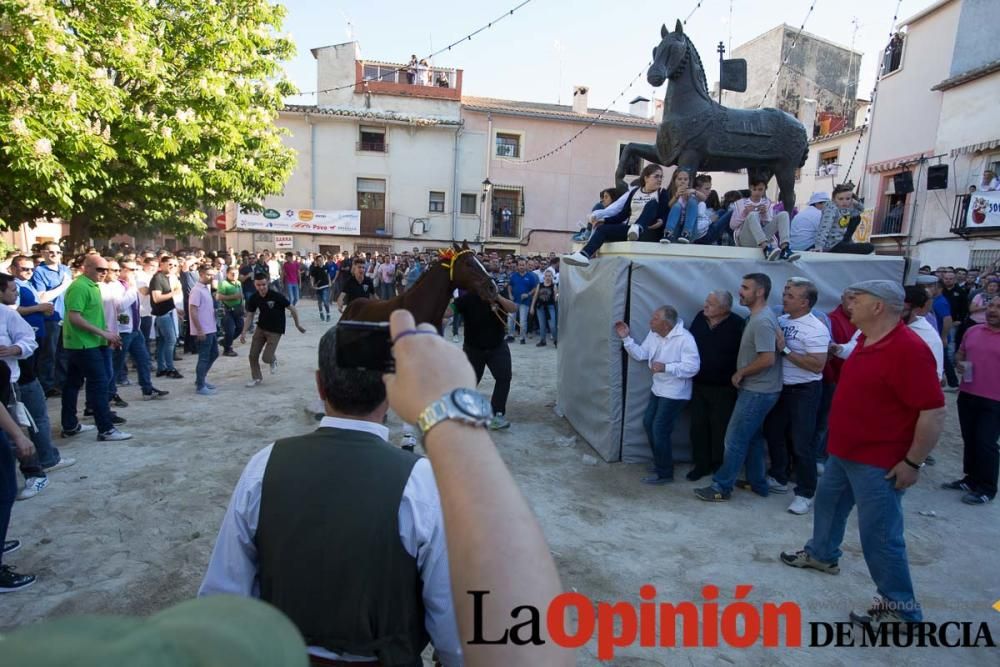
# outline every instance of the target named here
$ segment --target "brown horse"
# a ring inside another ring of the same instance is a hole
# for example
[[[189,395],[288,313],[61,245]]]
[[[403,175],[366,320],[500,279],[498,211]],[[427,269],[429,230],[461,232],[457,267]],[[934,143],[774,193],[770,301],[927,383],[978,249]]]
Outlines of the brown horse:
[[[430,323],[440,330],[445,313],[455,288],[473,292],[486,302],[495,301],[498,293],[497,287],[491,276],[477,259],[474,251],[465,243],[460,247],[456,242],[453,249],[441,252],[437,262],[431,264],[413,286],[401,295],[385,301],[360,298],[353,300],[342,313],[341,320],[348,321],[387,322],[393,310],[402,309],[410,311],[417,323]]]

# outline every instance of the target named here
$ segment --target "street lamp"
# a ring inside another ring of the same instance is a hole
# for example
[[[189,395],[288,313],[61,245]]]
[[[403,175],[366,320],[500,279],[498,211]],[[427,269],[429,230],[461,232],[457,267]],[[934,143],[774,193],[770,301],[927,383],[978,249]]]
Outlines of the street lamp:
[[[484,234],[483,231],[488,232],[490,228],[487,225],[487,219],[486,217],[488,209],[487,203],[487,199],[493,185],[487,176],[482,182],[481,207],[481,229],[480,238],[485,239],[490,234]]]

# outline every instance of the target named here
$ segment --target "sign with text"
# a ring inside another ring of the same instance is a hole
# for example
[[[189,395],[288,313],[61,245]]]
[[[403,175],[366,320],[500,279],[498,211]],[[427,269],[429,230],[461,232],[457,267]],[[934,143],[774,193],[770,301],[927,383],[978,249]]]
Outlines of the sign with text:
[[[972,193],[969,200],[966,216],[966,229],[974,229],[994,227],[1000,227],[1000,191],[984,191]]]
[[[274,244],[276,249],[293,249],[293,241],[294,237],[290,235],[274,235]]]
[[[338,211],[303,209],[287,209],[283,211],[268,208],[260,212],[238,212],[236,222],[236,229],[246,230],[309,234],[346,235],[360,235],[361,223],[361,214],[359,210]]]

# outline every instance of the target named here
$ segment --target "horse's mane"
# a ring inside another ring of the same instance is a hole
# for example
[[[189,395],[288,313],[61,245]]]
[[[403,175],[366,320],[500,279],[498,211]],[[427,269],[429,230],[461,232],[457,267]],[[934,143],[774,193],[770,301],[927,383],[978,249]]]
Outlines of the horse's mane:
[[[704,67],[698,52],[690,38],[684,33],[684,38],[687,44],[688,52],[693,58],[694,62],[697,66],[698,79],[704,92],[708,95],[708,89],[707,82],[704,71]]]

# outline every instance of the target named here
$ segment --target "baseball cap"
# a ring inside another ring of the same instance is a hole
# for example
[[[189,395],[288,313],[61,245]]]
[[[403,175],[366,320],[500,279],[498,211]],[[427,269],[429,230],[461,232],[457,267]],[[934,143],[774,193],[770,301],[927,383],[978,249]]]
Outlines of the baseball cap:
[[[811,195],[807,205],[811,206],[815,204],[821,203],[825,203],[830,201],[830,197],[828,193],[824,192],[816,192]]]

